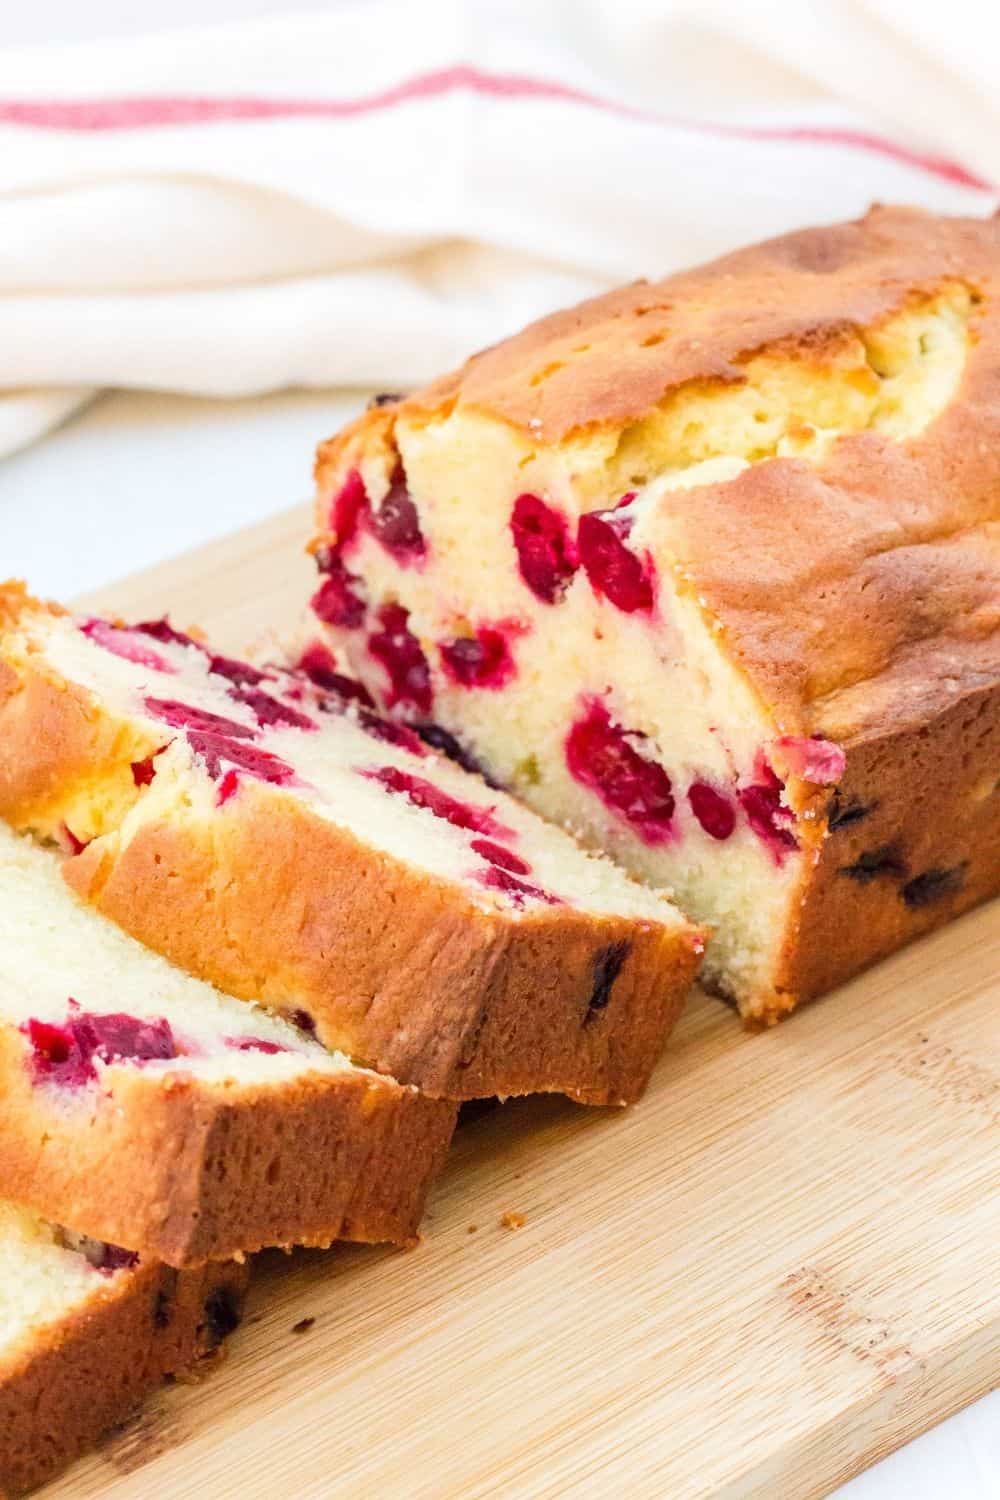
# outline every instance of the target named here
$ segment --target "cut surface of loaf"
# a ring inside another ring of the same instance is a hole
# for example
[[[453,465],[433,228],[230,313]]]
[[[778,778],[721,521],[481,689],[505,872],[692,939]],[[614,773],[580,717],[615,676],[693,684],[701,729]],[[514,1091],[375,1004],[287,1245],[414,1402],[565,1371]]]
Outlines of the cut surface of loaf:
[[[0,825],[0,1091],[3,1097],[0,1174],[7,1195],[78,1231],[182,1266],[277,1245],[328,1244],[335,1238],[408,1243],[415,1237],[428,1187],[443,1160],[454,1122],[454,1108],[327,1052],[307,1033],[178,970],[80,902],[62,881],[59,857]]]
[[[701,954],[701,935],[667,901],[431,748],[410,729],[389,724],[351,697],[351,683],[316,686],[305,676],[225,658],[161,621],[124,627],[39,606],[13,585],[0,594],[0,812],[14,827],[60,843],[70,852],[63,871],[75,891],[130,932],[196,975],[314,1026],[321,1041],[435,1096],[458,1098],[557,1090],[592,1103],[626,1102],[640,1094],[683,1001]]]
[[[1000,221],[947,220],[907,210],[874,209],[861,222],[800,232],[658,283],[633,285],[542,321],[410,398],[380,404],[319,450],[316,555],[320,571],[304,662],[318,671],[332,648],[378,704],[414,725],[431,722],[494,779],[658,887],[712,929],[704,975],[751,1019],[770,1019],[1000,888]]]
[[[72,1234],[17,1205],[0,1200],[0,1498],[14,1497],[41,1483],[131,1413],[134,1404],[169,1375],[179,1374],[213,1351],[238,1324],[247,1272],[232,1262],[182,1272],[137,1257],[114,1246]]]

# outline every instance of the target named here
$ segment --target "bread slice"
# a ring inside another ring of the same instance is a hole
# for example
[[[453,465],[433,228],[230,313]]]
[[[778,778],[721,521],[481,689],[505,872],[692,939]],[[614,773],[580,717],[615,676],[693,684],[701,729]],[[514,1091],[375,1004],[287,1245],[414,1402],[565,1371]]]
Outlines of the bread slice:
[[[373,699],[415,725],[430,719],[497,781],[655,885],[672,888],[681,905],[712,928],[704,977],[753,1020],[769,1020],[1000,888],[1000,221],[950,220],[907,210],[874,209],[862,222],[803,231],[661,282],[636,284],[541,321],[406,400],[382,402],[319,451],[313,658],[332,646]]]
[[[196,975],[315,1027],[319,1040],[435,1096],[456,1099],[556,1090],[601,1105],[635,1099],[648,1079],[697,967],[702,937],[662,895],[645,889],[506,796],[438,754],[410,730],[389,725],[349,698],[349,684],[319,689],[304,676],[227,659],[161,621],[127,628],[39,606],[13,585],[0,594],[0,816],[71,851],[64,873],[76,892],[137,937]]]
[[[19,1206],[0,1201],[0,1497],[6,1500],[42,1483],[127,1416],[140,1399],[168,1376],[179,1374],[214,1351],[239,1322],[247,1269],[230,1262],[182,1272],[128,1254],[113,1246],[75,1237]]]
[[[325,1051],[309,1034],[180,972],[81,903],[60,879],[59,858],[0,825],[0,1178],[7,1196],[88,1235],[182,1266],[276,1245],[328,1244],[335,1238],[408,1242],[415,1237],[428,1186],[444,1158],[456,1109]]]

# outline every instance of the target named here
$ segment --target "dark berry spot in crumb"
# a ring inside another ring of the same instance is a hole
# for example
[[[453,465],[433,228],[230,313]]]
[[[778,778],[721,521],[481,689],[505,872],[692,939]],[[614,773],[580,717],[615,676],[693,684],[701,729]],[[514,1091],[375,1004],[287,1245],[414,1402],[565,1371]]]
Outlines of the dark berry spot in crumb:
[[[268,674],[249,663],[217,654],[210,657],[209,672],[223,677],[233,685],[253,687],[268,679]]]
[[[146,621],[135,624],[132,629],[148,636],[165,644],[176,644],[191,647],[200,651],[204,650],[203,646],[189,634],[175,629],[165,616],[157,620]]]
[[[429,665],[418,640],[409,629],[407,610],[398,604],[383,606],[378,615],[379,629],[368,637],[368,651],[384,669],[389,679],[388,706],[407,705],[425,713],[431,709],[432,693]]]
[[[522,579],[533,594],[543,602],[553,605],[562,597],[578,566],[578,559],[568,523],[564,515],[534,494],[521,494],[513,506],[510,526]]]
[[[165,1290],[159,1290],[156,1296],[153,1313],[153,1322],[155,1328],[162,1331],[168,1327],[172,1319],[172,1311],[173,1299]]]
[[[965,866],[959,866],[950,868],[933,868],[913,878],[903,885],[900,893],[905,904],[911,909],[919,909],[944,899],[961,889],[964,881]]]
[[[498,820],[492,809],[459,800],[424,778],[391,766],[360,770],[360,775],[379,784],[391,794],[405,797],[414,806],[426,811],[456,827],[478,833],[497,839],[514,838],[516,833]]]
[[[516,674],[516,665],[506,631],[485,625],[478,629],[474,636],[460,637],[441,644],[439,649],[444,669],[448,677],[462,687],[497,690],[505,686]]]
[[[426,744],[439,751],[464,769],[480,776],[491,786],[496,788],[497,784],[493,781],[470,751],[450,732],[440,725],[433,723],[424,723],[415,726],[417,732]]]
[[[238,1300],[232,1288],[219,1287],[214,1289],[204,1303],[205,1329],[210,1340],[216,1345],[238,1328],[241,1320],[241,1314]]]
[[[610,1000],[612,989],[630,952],[630,943],[626,940],[620,940],[607,946],[596,955],[593,962],[592,983],[586,1020],[590,1020],[599,1012],[606,1008]]]
[[[565,747],[568,768],[575,779],[595,792],[609,809],[629,824],[643,841],[651,845],[664,842],[671,834],[675,804],[670,777],[660,763],[639,752],[647,737],[613,722],[604,706],[598,700],[590,700],[583,715],[571,728]]]
[[[404,393],[390,392],[380,392],[372,396],[368,403],[367,409],[369,410],[381,408],[401,402],[404,398]]]
[[[635,519],[616,510],[591,512],[581,516],[578,531],[578,550],[580,561],[595,592],[605,597],[620,610],[627,613],[651,611],[653,603],[653,592],[650,565],[627,546],[627,540]]]
[[[839,873],[861,884],[867,884],[881,877],[901,879],[907,875],[907,867],[897,844],[891,843],[863,852],[853,864],[841,867]]]
[[[356,713],[356,721],[365,732],[377,740],[397,746],[420,758],[426,757],[427,752],[422,740],[414,730],[405,725],[389,720],[370,710],[360,707]]]
[[[311,1034],[316,1033],[316,1020],[306,1009],[298,1008],[290,1012],[288,1018],[299,1029]]]
[[[377,509],[370,514],[369,528],[379,542],[401,566],[406,566],[424,557],[426,549],[416,506],[408,490],[405,472],[400,463],[393,474],[389,489]]]
[[[726,841],[734,831],[736,819],[736,810],[730,798],[705,781],[695,781],[688,790],[688,802],[696,819],[705,832],[718,841]]]
[[[103,1274],[110,1275],[122,1269],[130,1269],[137,1265],[140,1259],[138,1252],[132,1251],[105,1242],[101,1244],[98,1258],[93,1262],[98,1270]]]
[[[363,685],[356,680],[338,672],[333,654],[322,643],[316,642],[306,648],[299,657],[298,667],[314,684],[346,701],[356,701],[370,707],[374,706],[371,696]]]
[[[531,865],[513,851],[493,841],[483,838],[471,840],[471,849],[493,865],[506,870],[514,875],[526,875],[531,873]]]
[[[345,629],[356,629],[363,624],[366,612],[366,603],[360,579],[348,571],[338,557],[331,556],[325,569],[327,575],[311,600],[311,607],[317,618],[329,625]]]
[[[877,800],[867,804],[857,800],[844,801],[839,792],[835,791],[830,801],[827,824],[829,831],[836,831],[860,822],[876,809],[878,805]]]

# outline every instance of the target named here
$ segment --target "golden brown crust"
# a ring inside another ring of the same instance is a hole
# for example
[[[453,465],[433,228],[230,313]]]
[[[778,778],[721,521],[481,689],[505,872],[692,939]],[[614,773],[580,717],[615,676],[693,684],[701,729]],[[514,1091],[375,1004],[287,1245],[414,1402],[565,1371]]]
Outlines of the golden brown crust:
[[[585,915],[564,905],[521,920],[477,907],[449,885],[379,851],[260,784],[249,783],[210,822],[178,811],[167,821],[145,823],[124,847],[111,835],[64,864],[65,876],[78,893],[145,943],[224,989],[279,1009],[304,1008],[314,1017],[320,1039],[438,1098],[459,1099],[555,1090],[592,1103],[626,1103],[641,1094],[697,969],[701,938],[692,929]],[[603,983],[608,964],[616,970],[608,998]]]
[[[396,420],[435,421],[455,410],[471,410],[514,426],[540,446],[557,445],[583,431],[623,432],[684,385],[739,384],[747,358],[765,349],[815,355],[846,329],[869,327],[951,280],[966,283],[979,296],[966,370],[956,398],[921,434],[902,443],[874,430],[840,438],[821,467],[795,458],[775,458],[753,465],[734,479],[671,494],[673,564],[717,623],[726,648],[774,710],[780,733],[830,733],[831,698],[874,683],[885,732],[892,732],[908,709],[912,673],[899,677],[900,657],[947,646],[952,667],[928,711],[939,712],[964,691],[980,686],[984,671],[1000,679],[1000,221],[945,218],[905,209],[874,208],[861,221],[796,232],[654,284],[638,283],[544,319],[397,405],[368,413],[320,449],[317,470],[325,492],[347,456],[390,440]],[[848,740],[856,728],[840,713],[840,739]]]
[[[776,1009],[786,1008],[789,995],[803,1000],[822,994],[864,967],[1000,891],[1000,688],[993,686],[968,693],[935,718],[888,734],[874,733],[850,749],[845,775],[829,803],[829,832],[794,929],[790,931],[777,977]]]
[[[141,1399],[168,1376],[181,1373],[198,1360],[213,1353],[238,1321],[247,1270],[231,1263],[183,1273],[152,1262],[111,1280],[79,1313],[54,1324],[0,1362],[0,1496],[15,1496],[35,1487],[89,1447],[107,1430],[124,1419]]]
[[[0,660],[0,716],[5,730],[0,736],[0,816],[16,825],[25,826],[28,808],[32,819],[58,824],[72,799],[98,765],[106,782],[113,774],[122,808],[138,796],[131,765],[161,748],[152,734],[127,732],[97,709],[86,691],[48,670],[43,657],[37,652],[16,660]],[[34,600],[19,583],[0,584],[0,630],[11,631],[38,618],[63,613],[58,607]],[[24,744],[32,744],[31,756],[22,754]]]
[[[411,1243],[416,1235],[427,1192],[445,1157],[456,1110],[373,1074],[345,1071],[336,1077],[314,1072],[281,1086],[210,1083],[188,1074],[159,1078],[127,1064],[106,1070],[100,1089],[73,1094],[32,1083],[19,1034],[0,1031],[0,1077],[3,1081],[4,1129],[0,1138],[0,1179],[8,1196],[77,1231],[183,1267],[276,1245],[329,1244],[335,1239]]]

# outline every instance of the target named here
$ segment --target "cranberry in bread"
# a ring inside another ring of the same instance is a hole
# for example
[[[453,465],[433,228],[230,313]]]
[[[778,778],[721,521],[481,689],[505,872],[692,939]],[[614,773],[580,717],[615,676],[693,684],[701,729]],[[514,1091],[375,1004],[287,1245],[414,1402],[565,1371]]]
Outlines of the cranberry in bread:
[[[128,1415],[139,1400],[168,1376],[180,1374],[214,1351],[239,1322],[247,1271],[233,1262],[179,1272],[114,1246],[73,1234],[12,1203],[0,1202],[0,1496],[16,1496],[42,1483]]]
[[[590,1103],[625,1103],[641,1093],[685,996],[700,957],[702,937],[668,902],[443,755],[408,727],[389,723],[359,701],[357,686],[329,671],[319,687],[306,674],[234,660],[159,620],[128,627],[92,617],[77,621],[10,586],[0,594],[0,817],[66,849],[65,877],[84,899],[188,971],[314,1028],[320,1041],[434,1096],[452,1099],[556,1090]]]
[[[61,878],[57,856],[0,825],[0,1175],[6,1195],[78,1230],[180,1267],[275,1245],[328,1244],[336,1238],[410,1243],[416,1235],[427,1190],[445,1156],[456,1109],[324,1050],[311,1034],[180,972],[75,898]]]
[[[859,222],[799,232],[654,284],[638,283],[541,321],[413,396],[379,405],[320,449],[310,656],[334,646],[375,702],[418,729],[428,723],[496,781],[654,885],[671,889],[684,909],[712,928],[704,977],[753,1020],[770,1020],[1000,888],[1000,224],[877,208]]]

